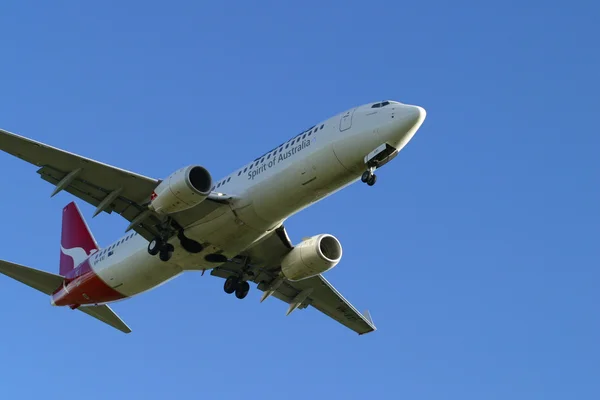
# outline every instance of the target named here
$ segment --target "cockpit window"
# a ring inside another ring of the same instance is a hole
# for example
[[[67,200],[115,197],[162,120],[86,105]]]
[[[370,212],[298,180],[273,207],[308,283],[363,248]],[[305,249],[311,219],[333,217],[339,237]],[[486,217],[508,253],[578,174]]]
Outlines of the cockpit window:
[[[384,107],[390,104],[390,102],[389,101],[385,101],[383,102],[377,103],[372,105],[371,108],[379,108]]]

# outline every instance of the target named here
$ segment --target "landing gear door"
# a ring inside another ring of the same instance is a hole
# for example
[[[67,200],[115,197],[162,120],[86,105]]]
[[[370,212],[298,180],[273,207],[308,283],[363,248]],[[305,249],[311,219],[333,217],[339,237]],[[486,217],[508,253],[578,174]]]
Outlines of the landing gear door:
[[[352,110],[345,112],[342,116],[340,120],[340,128],[339,126],[340,131],[344,131],[352,127],[352,120],[355,109],[352,109]]]

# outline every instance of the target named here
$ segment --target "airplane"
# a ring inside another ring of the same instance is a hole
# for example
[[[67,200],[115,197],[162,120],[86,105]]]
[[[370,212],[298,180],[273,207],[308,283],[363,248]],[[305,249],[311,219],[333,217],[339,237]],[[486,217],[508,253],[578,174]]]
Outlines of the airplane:
[[[387,100],[357,106],[314,125],[268,151],[215,183],[207,169],[199,165],[191,165],[181,168],[162,180],[144,176],[65,151],[0,129],[0,149],[36,166],[39,177],[55,186],[50,196],[65,191],[96,207],[93,217],[101,213],[118,213],[129,222],[125,235],[106,247],[99,247],[74,200],[63,208],[59,273],[55,274],[6,261],[0,261],[0,272],[50,296],[51,305],[79,310],[125,333],[131,333],[130,327],[110,308],[109,304],[146,292],[187,271],[210,271],[210,275],[224,279],[224,291],[242,300],[247,296],[252,281],[262,293],[261,302],[272,296],[288,304],[287,315],[298,309],[312,307],[360,335],[377,330],[369,313],[361,313],[324,278],[323,274],[337,265],[342,257],[342,245],[335,235],[324,233],[307,238],[293,245],[284,226],[285,219],[359,180],[373,187],[377,178],[374,172],[396,157],[416,133],[427,116],[423,107]]]

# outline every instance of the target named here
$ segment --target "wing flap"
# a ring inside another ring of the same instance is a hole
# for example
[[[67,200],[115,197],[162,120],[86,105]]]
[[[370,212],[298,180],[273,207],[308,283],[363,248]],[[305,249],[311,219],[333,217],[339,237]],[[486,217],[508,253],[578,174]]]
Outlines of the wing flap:
[[[125,322],[107,305],[100,305],[96,306],[82,306],[77,309],[109,325],[122,332],[127,333],[131,333],[131,330]]]
[[[33,288],[45,294],[50,295],[58,288],[62,285],[64,278],[61,276],[21,265],[12,263],[6,261],[0,260],[0,273],[12,278]]]

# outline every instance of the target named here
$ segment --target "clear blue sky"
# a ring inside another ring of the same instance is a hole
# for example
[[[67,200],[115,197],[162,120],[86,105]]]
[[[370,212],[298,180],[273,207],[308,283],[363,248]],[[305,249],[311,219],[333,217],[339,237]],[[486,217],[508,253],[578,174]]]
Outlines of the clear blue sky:
[[[0,398],[51,399],[74,398],[73,390],[90,400],[111,398],[302,399],[578,399],[600,399],[599,235],[600,231],[599,90],[598,5],[591,1],[468,2],[462,1],[387,2],[307,1],[297,2],[106,1],[102,2],[4,2],[0,7],[0,127],[50,144],[153,177],[163,177],[191,162],[205,165],[218,178],[316,122],[358,104],[387,98],[420,105],[429,111],[423,127],[396,160],[381,170],[376,187],[356,184],[290,219],[286,225],[294,242],[323,231],[338,236],[344,247],[344,261],[325,276],[360,309],[370,309],[379,331],[360,338],[311,308],[285,317],[286,305],[272,298],[260,305],[256,289],[243,302],[223,293],[221,279],[189,273],[149,293],[113,306],[135,331],[125,336],[82,314],[50,307],[48,298],[8,278],[0,277]],[[49,199],[52,187],[38,177],[33,166],[0,153],[2,228],[0,258],[55,272],[58,267],[61,208],[74,198],[65,192]],[[116,215],[91,218],[93,208],[78,201],[97,239],[103,246],[122,233],[127,223]]]

